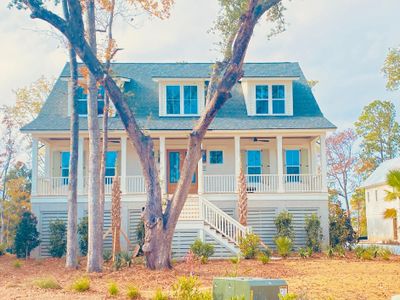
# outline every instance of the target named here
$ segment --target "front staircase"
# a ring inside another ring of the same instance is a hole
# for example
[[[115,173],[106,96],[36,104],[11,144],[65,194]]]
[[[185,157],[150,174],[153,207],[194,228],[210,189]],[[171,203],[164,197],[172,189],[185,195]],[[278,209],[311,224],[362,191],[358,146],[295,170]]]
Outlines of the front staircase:
[[[240,224],[239,222],[202,196],[194,195],[189,195],[180,216],[180,221],[185,222],[189,226],[193,223],[193,229],[198,229],[203,231],[203,239],[208,242],[209,240],[219,244],[218,246],[225,248],[229,252],[235,254],[239,253],[238,245],[241,238],[251,231],[250,227],[246,227]],[[199,223],[201,228],[199,228]]]

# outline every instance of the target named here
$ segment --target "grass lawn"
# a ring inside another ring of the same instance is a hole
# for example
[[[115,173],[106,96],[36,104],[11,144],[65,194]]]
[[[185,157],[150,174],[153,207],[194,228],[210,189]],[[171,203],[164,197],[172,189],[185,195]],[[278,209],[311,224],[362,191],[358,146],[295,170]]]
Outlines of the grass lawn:
[[[380,260],[366,261],[358,260],[348,253],[346,258],[336,258],[328,259],[323,256],[309,259],[302,259],[294,258],[283,260],[275,260],[265,265],[258,261],[252,260],[241,260],[239,267],[239,275],[272,278],[281,278],[287,280],[290,292],[306,295],[308,299],[389,299],[394,294],[400,294],[400,257],[391,257],[389,261]],[[148,271],[139,261],[130,268],[114,271],[108,266],[103,273],[90,275],[90,289],[82,293],[73,292],[70,287],[74,280],[86,275],[84,270],[85,260],[81,261],[82,268],[78,270],[68,271],[63,268],[64,264],[64,259],[22,260],[20,266],[15,266],[16,257],[9,255],[0,257],[0,299],[81,299],[105,299],[110,282],[116,282],[120,291],[120,295],[112,299],[125,299],[127,286],[137,286],[146,300],[158,287],[167,292],[178,276],[188,275],[189,269],[187,264],[183,262],[176,263],[173,270],[165,271]],[[222,276],[234,272],[234,265],[229,261],[211,261],[205,265],[196,265],[195,272],[200,279],[204,288],[210,288],[214,276]],[[34,283],[43,278],[54,278],[62,288],[56,289],[39,289]]]

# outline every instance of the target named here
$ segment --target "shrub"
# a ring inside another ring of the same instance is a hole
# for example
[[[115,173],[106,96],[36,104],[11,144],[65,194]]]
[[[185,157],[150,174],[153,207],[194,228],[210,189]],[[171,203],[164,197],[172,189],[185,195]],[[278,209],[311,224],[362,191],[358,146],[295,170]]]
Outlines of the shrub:
[[[127,291],[127,298],[130,299],[138,299],[140,297],[140,293],[138,288],[134,286],[128,286]]]
[[[18,260],[15,260],[13,263],[14,268],[17,268],[18,269],[22,267],[22,263]]]
[[[296,294],[292,293],[289,293],[283,296],[282,294],[280,294],[278,295],[279,299],[280,300],[294,300],[298,299],[298,296]]]
[[[108,286],[108,292],[110,296],[117,296],[119,292],[119,289],[116,283],[114,282],[110,282]]]
[[[306,258],[308,257],[307,250],[304,248],[299,248],[298,252],[300,257],[302,258]]]
[[[278,254],[283,257],[288,257],[290,254],[292,250],[293,244],[291,238],[281,236],[275,239],[275,243],[277,247]]]
[[[351,220],[347,216],[345,211],[341,208],[340,204],[334,203],[329,205],[329,230],[330,246],[334,247],[339,244],[343,246],[350,247],[356,242],[356,234],[351,224]]]
[[[384,248],[380,248],[378,252],[378,256],[385,260],[389,260],[392,253],[389,249]]]
[[[172,286],[173,297],[177,299],[184,300],[194,300],[213,299],[210,297],[209,299],[207,293],[203,293],[199,290],[200,284],[200,283],[196,277],[191,276],[187,277],[183,276],[178,278],[177,282]]]
[[[90,289],[90,279],[87,277],[81,277],[74,281],[71,286],[71,289],[77,292],[84,292]]]
[[[61,220],[57,219],[58,220],[52,221],[49,225],[49,232],[50,230],[49,243],[50,243],[49,248],[50,255],[53,257],[57,257],[59,258],[65,255],[67,242],[66,237],[67,230],[65,222]]]
[[[263,262],[261,263],[265,265],[266,264],[270,261],[270,256],[268,255],[264,252],[260,252],[257,257],[259,261]]]
[[[345,257],[345,248],[341,245],[339,244],[337,245],[333,248],[335,253],[340,257]]]
[[[232,300],[245,300],[247,299],[243,296],[233,296],[229,299]]]
[[[0,243],[0,256],[4,255],[6,253],[7,245],[4,243]]]
[[[53,278],[50,277],[46,278],[41,278],[34,281],[34,285],[39,288],[44,289],[61,289],[61,288],[60,284]]]
[[[25,211],[22,216],[17,226],[15,239],[14,242],[14,249],[15,253],[18,258],[22,258],[29,257],[32,250],[37,247],[40,243],[39,237],[39,233],[36,228],[37,224],[37,220],[35,216],[29,211]]]
[[[208,262],[209,257],[213,255],[214,253],[214,245],[207,243],[203,242],[199,239],[198,239],[194,241],[194,242],[190,247],[190,249],[197,258],[204,264]]]
[[[310,216],[305,217],[305,229],[307,237],[306,245],[310,248],[315,252],[319,252],[321,251],[322,233],[321,223],[319,217],[315,213]]]
[[[112,251],[110,250],[104,250],[103,253],[103,259],[105,262],[109,262],[112,258]]]
[[[294,229],[292,223],[293,216],[287,211],[281,211],[283,212],[279,213],[274,222],[277,230],[277,236],[275,237],[287,237],[292,240],[294,239]]]
[[[255,234],[253,233],[249,233],[244,237],[239,239],[239,246],[241,253],[242,256],[246,259],[251,259],[255,258],[258,252],[258,247],[260,242],[260,238]]]
[[[152,296],[152,300],[168,300],[168,296],[163,293],[161,289],[157,289],[153,297]]]
[[[327,249],[326,253],[328,257],[332,258],[334,255],[335,254],[333,246],[332,248],[330,245]]]
[[[79,241],[79,247],[81,255],[85,256],[87,255],[88,247],[88,218],[89,217],[85,216],[80,221],[78,225],[78,229]]]

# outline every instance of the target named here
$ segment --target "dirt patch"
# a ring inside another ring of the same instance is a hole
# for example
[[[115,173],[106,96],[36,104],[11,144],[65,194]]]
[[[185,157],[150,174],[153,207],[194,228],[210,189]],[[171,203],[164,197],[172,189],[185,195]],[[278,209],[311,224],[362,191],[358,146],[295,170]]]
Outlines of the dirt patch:
[[[145,297],[150,296],[158,287],[168,291],[178,276],[189,275],[189,266],[183,262],[176,263],[173,270],[165,271],[148,271],[141,262],[137,262],[130,268],[112,272],[111,266],[106,266],[103,273],[86,275],[85,270],[85,260],[81,260],[81,268],[77,270],[65,270],[63,259],[21,260],[22,265],[19,269],[14,267],[15,257],[8,255],[0,257],[0,299],[103,299],[107,298],[107,286],[112,281],[117,283],[120,289],[120,299],[125,299],[125,290],[128,285],[136,285]],[[395,294],[400,294],[400,257],[393,257],[388,261],[379,260],[371,261],[360,261],[351,257],[340,259],[328,259],[323,256],[305,260],[300,259],[274,260],[264,266],[258,261],[245,260],[241,261],[238,270],[238,275],[269,278],[281,278],[287,280],[291,292],[308,295],[308,299],[388,299]],[[205,265],[196,265],[195,273],[200,279],[205,289],[211,287],[213,277],[226,276],[235,272],[233,264],[229,261],[211,261]],[[35,287],[32,282],[42,277],[54,277],[63,288],[59,290],[43,290]],[[77,293],[70,290],[71,283],[77,278],[87,275],[91,280],[91,286],[90,291],[83,293]]]

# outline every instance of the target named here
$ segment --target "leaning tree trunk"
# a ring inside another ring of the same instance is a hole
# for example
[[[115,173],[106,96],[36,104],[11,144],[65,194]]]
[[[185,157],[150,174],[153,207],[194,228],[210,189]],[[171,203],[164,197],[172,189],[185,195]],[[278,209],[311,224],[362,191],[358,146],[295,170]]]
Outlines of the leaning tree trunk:
[[[102,272],[102,256],[103,232],[102,223],[103,215],[100,214],[103,210],[100,195],[100,145],[100,132],[98,120],[98,115],[97,82],[95,76],[89,71],[88,80],[88,121],[89,143],[89,168],[88,191],[88,241],[87,272]],[[86,10],[87,18],[86,23],[88,42],[94,54],[96,53],[95,9],[95,4],[94,0],[86,0]]]
[[[242,167],[240,170],[240,174],[238,180],[238,190],[239,198],[238,205],[239,219],[239,223],[244,226],[247,226],[248,210],[248,203],[247,186],[246,179]]]
[[[121,250],[120,241],[121,219],[121,197],[120,182],[120,178],[117,174],[113,179],[112,188],[112,259],[114,262],[116,256]]]
[[[68,209],[67,232],[66,264],[67,268],[78,268],[78,250],[77,227],[77,184],[78,156],[79,134],[79,127],[78,104],[77,98],[78,78],[78,66],[75,52],[71,45],[68,45],[70,64],[70,74],[71,78],[68,93],[71,112],[70,124],[70,153],[69,172],[68,195]],[[66,0],[63,0],[63,9],[65,18],[68,20],[69,16],[68,8]]]

